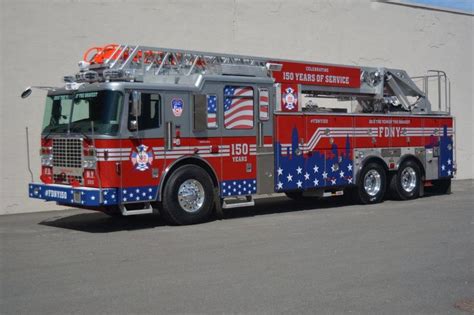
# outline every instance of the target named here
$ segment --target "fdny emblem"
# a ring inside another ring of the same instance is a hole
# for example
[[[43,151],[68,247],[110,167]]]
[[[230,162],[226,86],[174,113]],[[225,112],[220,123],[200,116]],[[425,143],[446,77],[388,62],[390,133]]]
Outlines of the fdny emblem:
[[[292,111],[296,108],[297,102],[296,94],[294,89],[290,87],[288,87],[283,94],[283,98],[284,106],[287,111]]]
[[[144,171],[148,169],[150,167],[153,160],[153,151],[151,150],[147,150],[149,149],[146,145],[141,145],[137,147],[137,151],[136,152],[132,152],[131,159],[132,163],[136,169],[140,171]]]
[[[182,99],[178,99],[174,98],[176,99],[172,99],[171,104],[173,113],[175,117],[179,117],[182,115],[183,109],[183,101]]]

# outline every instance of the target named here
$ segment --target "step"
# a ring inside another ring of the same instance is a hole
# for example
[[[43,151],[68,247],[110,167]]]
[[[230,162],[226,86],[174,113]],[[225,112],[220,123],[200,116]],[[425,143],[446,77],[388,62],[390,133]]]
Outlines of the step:
[[[255,205],[255,201],[253,200],[252,196],[245,196],[244,198],[240,197],[226,198],[223,201],[222,208],[226,209],[242,207],[246,207],[253,206]]]
[[[153,208],[150,203],[145,203],[145,205],[143,209],[139,209],[129,210],[127,209],[125,204],[119,205],[119,207],[123,216],[127,216],[145,214],[149,214],[153,213]]]

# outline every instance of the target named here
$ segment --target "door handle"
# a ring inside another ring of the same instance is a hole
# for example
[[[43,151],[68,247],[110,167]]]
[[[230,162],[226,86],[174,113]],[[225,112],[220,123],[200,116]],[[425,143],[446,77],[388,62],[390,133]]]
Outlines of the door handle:
[[[263,123],[259,121],[258,123],[257,121],[257,147],[262,147],[264,146]]]
[[[173,145],[172,136],[172,129],[173,125],[172,122],[168,121],[166,122],[165,133],[165,150],[169,151],[170,150],[171,150]]]

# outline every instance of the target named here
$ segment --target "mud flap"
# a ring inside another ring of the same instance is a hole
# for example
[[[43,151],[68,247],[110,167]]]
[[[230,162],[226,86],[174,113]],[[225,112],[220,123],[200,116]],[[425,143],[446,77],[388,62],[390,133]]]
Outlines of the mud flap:
[[[217,220],[221,220],[225,218],[224,217],[222,206],[222,202],[221,199],[219,195],[219,188],[217,187],[215,188],[214,189],[214,199],[215,211],[214,209],[215,216]]]

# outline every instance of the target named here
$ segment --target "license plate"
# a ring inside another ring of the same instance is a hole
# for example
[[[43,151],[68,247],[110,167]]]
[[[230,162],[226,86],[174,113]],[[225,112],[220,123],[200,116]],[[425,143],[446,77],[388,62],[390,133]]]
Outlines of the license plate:
[[[79,191],[74,191],[73,195],[73,199],[75,203],[81,203],[81,192]]]

